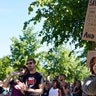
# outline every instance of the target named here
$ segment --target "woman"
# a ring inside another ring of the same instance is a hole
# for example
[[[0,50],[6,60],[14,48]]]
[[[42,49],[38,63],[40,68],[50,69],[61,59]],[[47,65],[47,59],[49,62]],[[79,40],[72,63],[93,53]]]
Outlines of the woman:
[[[23,96],[22,92],[19,90],[20,88],[19,89],[20,85],[21,83],[22,85],[23,77],[29,72],[26,66],[22,66],[21,68],[20,66],[20,72],[14,72],[9,76],[5,82],[4,81],[3,87],[7,87],[5,88],[9,87],[9,96]],[[14,77],[15,76],[18,76],[18,78],[11,80],[13,76]]]
[[[58,85],[59,85],[58,80],[53,80],[52,82],[52,86],[49,91],[49,96],[61,96],[61,91]]]
[[[85,95],[89,96],[87,95],[91,96],[89,95],[96,96],[96,57],[93,57],[90,61],[89,68],[90,66],[90,70],[92,74],[92,75],[86,78],[83,84],[83,93],[84,91],[83,95],[87,96]]]
[[[75,87],[73,89],[73,93],[72,91],[73,95],[74,96],[82,96],[82,85],[80,80],[77,80],[76,83]]]

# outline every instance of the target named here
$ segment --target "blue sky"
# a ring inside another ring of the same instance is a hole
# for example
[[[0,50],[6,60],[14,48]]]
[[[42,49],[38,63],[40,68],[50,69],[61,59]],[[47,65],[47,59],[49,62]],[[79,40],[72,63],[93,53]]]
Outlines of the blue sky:
[[[33,1],[31,0],[1,0],[0,3],[0,32],[1,30],[0,35],[0,58],[2,58],[2,57],[10,54],[10,46],[12,43],[10,39],[10,37],[11,39],[14,35],[17,39],[19,35],[22,34],[23,23],[29,19],[30,17],[31,19],[31,14],[29,17],[28,14],[28,8],[29,4]]]
[[[1,0],[0,3],[0,57],[1,59],[4,55],[5,56],[12,54],[10,52],[10,46],[12,43],[10,38],[14,37],[13,36],[17,38],[20,36],[18,35],[22,35],[22,30],[24,22],[30,19],[33,14],[34,16],[33,12],[31,15],[28,15],[28,7],[32,1],[35,1],[33,0]],[[34,29],[34,31],[37,31],[41,29],[42,28],[43,20],[42,20],[41,24],[39,24],[35,26],[31,25]],[[43,48],[46,49],[44,48],[45,46],[44,44]]]

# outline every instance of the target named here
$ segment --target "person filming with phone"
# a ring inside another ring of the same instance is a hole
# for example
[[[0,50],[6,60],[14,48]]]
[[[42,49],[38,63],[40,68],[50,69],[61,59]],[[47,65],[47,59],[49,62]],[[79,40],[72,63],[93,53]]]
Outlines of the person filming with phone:
[[[4,83],[3,86],[3,87],[8,88],[9,86],[9,91],[8,96],[24,96],[21,91],[22,90],[18,90],[21,89],[17,87],[20,87],[20,83],[22,86],[23,81],[23,77],[29,72],[27,67],[25,66],[21,66],[20,69],[21,70],[17,72],[17,71],[11,73]],[[13,79],[15,75],[16,76],[18,77],[14,79]]]

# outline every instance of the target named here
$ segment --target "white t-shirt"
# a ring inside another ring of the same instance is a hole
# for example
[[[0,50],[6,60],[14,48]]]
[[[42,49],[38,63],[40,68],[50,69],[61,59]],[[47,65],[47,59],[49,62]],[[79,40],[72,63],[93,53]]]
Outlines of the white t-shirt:
[[[59,95],[59,91],[58,93],[59,89],[58,88],[54,89],[53,90],[53,86],[49,91],[49,96],[58,96]]]

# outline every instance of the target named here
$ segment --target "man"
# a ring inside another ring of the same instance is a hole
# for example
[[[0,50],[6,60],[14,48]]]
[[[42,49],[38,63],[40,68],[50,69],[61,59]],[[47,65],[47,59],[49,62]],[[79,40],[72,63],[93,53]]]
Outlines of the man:
[[[44,85],[43,87],[44,80],[42,74],[41,74],[38,72],[36,72],[36,62],[33,58],[29,58],[31,59],[28,59],[26,64],[29,70],[29,72],[24,78],[24,82],[25,84],[22,89],[23,90],[25,91],[25,96],[39,96],[43,93],[43,89]]]
[[[60,74],[60,87],[62,96],[70,96],[70,87],[68,83],[66,82],[65,81],[66,75],[64,74]]]

